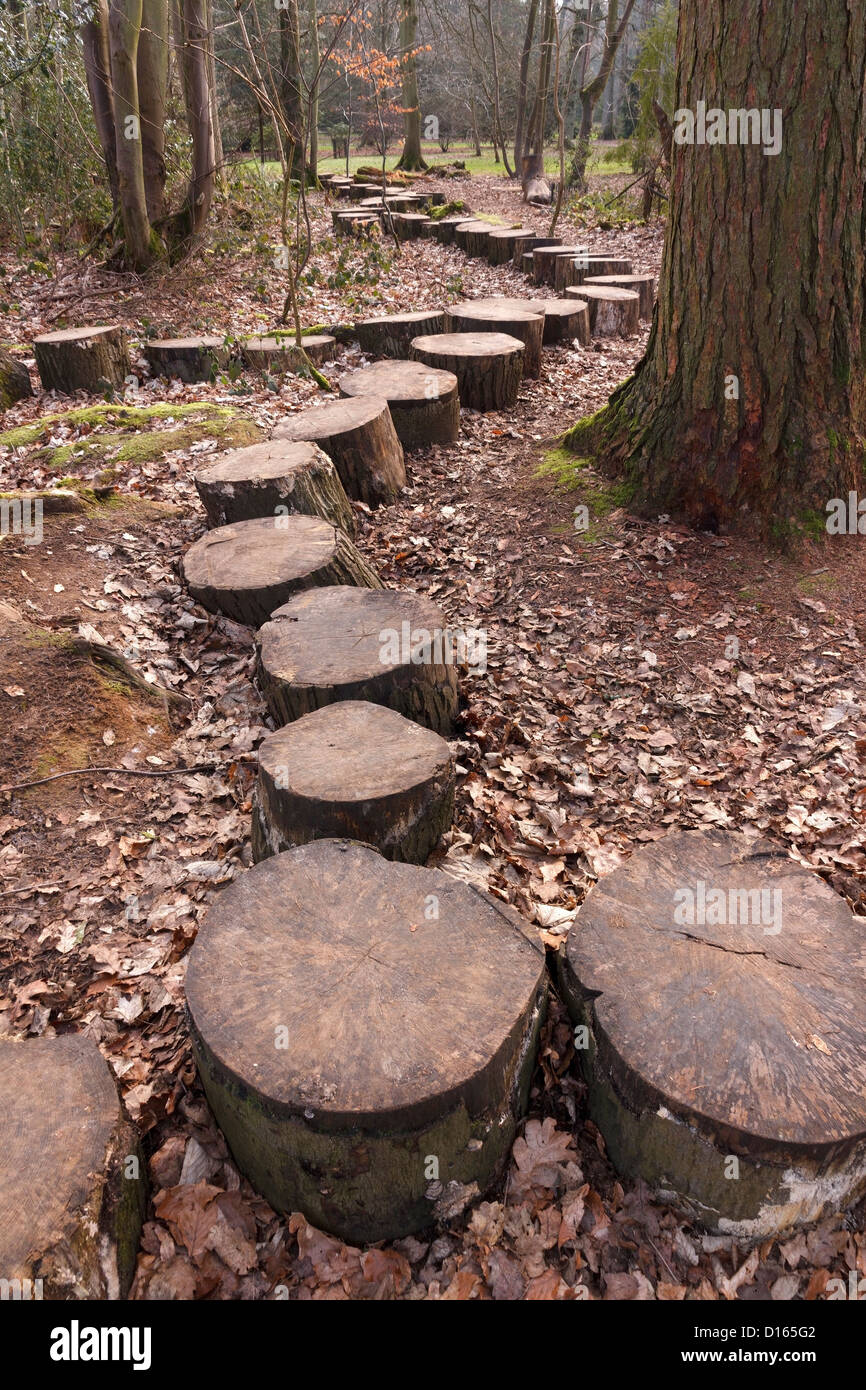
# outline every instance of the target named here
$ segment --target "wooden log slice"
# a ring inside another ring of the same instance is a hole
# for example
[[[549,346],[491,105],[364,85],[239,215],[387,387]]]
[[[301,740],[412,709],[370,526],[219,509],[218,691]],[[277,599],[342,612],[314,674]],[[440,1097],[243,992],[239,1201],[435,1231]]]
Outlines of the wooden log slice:
[[[275,612],[256,637],[258,679],[272,716],[282,725],[336,701],[364,700],[385,706],[441,734],[449,735],[457,706],[456,662],[459,655],[441,610],[428,599],[410,592],[339,587],[305,591]]]
[[[534,252],[531,250],[520,255],[520,268],[527,277],[534,279]]]
[[[434,234],[437,240],[444,244],[454,244],[456,229],[468,220],[463,216],[454,215],[435,220],[435,227]]]
[[[543,341],[545,347],[576,338],[583,344],[590,342],[589,316],[587,306],[572,298],[558,299],[527,299],[503,296],[493,296],[468,302],[480,311],[489,305],[497,308],[525,311],[544,316]]]
[[[318,444],[333,461],[347,495],[372,507],[392,503],[407,482],[402,446],[396,432],[387,401],[380,397],[367,395],[350,400],[335,400],[286,418],[274,430],[274,439],[293,441],[305,440]]]
[[[211,612],[220,612],[239,622],[260,627],[274,611],[300,590],[325,585],[357,585],[378,589],[381,582],[344,532],[318,517],[292,514],[276,518],[264,517],[233,523],[208,532],[188,549],[183,560],[184,579],[193,597]]]
[[[633,291],[639,295],[640,302],[639,315],[641,319],[651,321],[656,292],[656,277],[650,274],[601,274],[587,276],[585,284],[611,285]]]
[[[451,306],[446,315],[446,328],[448,333],[464,332],[505,334],[521,341],[524,346],[523,375],[529,378],[540,377],[544,316],[528,306],[520,308],[501,304],[492,299],[479,304],[476,300]]]
[[[525,255],[536,247],[542,247],[562,244],[562,237],[543,237],[525,233],[515,242],[512,259],[515,270],[527,269],[524,259]],[[528,266],[531,270],[531,260]]]
[[[387,400],[397,435],[405,449],[453,442],[459,434],[459,403],[457,378],[449,371],[426,367],[416,361],[389,361],[379,362],[340,378],[339,387],[343,396],[373,395]]]
[[[590,1109],[617,1168],[676,1198],[704,1224],[746,1240],[769,1237],[852,1203],[866,1190],[866,1027],[862,1013],[866,979],[866,924],[818,877],[794,863],[781,845],[719,830],[676,832],[638,851],[590,892],[562,956],[562,979],[570,1010],[590,1030],[582,1057],[590,1085]]]
[[[303,360],[293,336],[281,335],[276,336],[264,335],[253,335],[243,340],[241,347],[242,358],[247,368],[257,371],[295,372],[302,366]],[[336,339],[328,334],[307,334],[302,336],[303,350],[315,365],[321,365],[335,356],[338,349]]]
[[[490,230],[487,245],[487,257],[490,264],[504,264],[512,260],[517,242],[533,236],[531,229],[521,228],[505,228],[495,227]]]
[[[486,257],[489,235],[493,228],[492,224],[481,220],[465,220],[455,228],[454,240],[457,247],[470,257]]]
[[[5,350],[0,349],[0,412],[4,411],[20,400],[28,398],[34,394],[28,369]]]
[[[159,340],[151,340],[144,343],[143,351],[153,375],[179,379],[188,383],[214,380],[219,370],[227,363],[229,354],[222,338],[215,336],[208,337]]]
[[[380,194],[380,186],[368,182],[366,183],[355,183],[349,190],[348,195],[350,202],[361,202],[366,198]]]
[[[457,379],[461,404],[469,408],[484,411],[508,409],[516,403],[523,373],[524,347],[522,340],[501,332],[462,332],[420,337],[414,340],[411,351],[413,358],[432,367],[452,373]]]
[[[131,371],[126,333],[122,327],[106,325],[61,329],[34,339],[34,352],[43,389],[68,394],[81,390],[96,394],[103,384],[122,385]]]
[[[554,285],[555,261],[560,256],[573,258],[586,251],[586,248],[574,245],[564,245],[560,243],[552,246],[537,246],[533,248],[532,257],[533,278],[536,284],[548,283]]]
[[[336,234],[346,236],[357,236],[363,234],[369,234],[372,228],[380,226],[378,214],[358,211],[351,213],[336,213],[333,217],[333,226]]]
[[[630,291],[612,286],[598,286],[585,283],[566,290],[566,296],[577,298],[588,306],[592,337],[630,336],[639,333],[639,314],[640,300],[638,295]]]
[[[562,266],[558,260],[555,266],[555,283],[560,293],[570,286],[580,286],[593,277],[610,274],[631,274],[631,263],[628,259],[601,255],[582,254],[573,259],[569,259]]]
[[[210,906],[190,955],[186,991],[195,1054],[205,1091],[239,1168],[278,1211],[300,1210],[316,1226],[357,1245],[398,1237],[432,1224],[436,1194],[453,1181],[487,1190],[505,1164],[527,1097],[546,996],[544,956],[512,909],[437,870],[387,861],[367,846],[346,840],[319,840],[265,860],[227,887]],[[431,1185],[431,1157],[438,1163],[438,1181]]]
[[[412,340],[419,335],[440,333],[444,330],[445,316],[441,311],[421,310],[408,313],[371,318],[357,322],[355,326],[357,338],[364,352],[374,356],[408,359]]]
[[[373,845],[385,858],[422,864],[453,821],[455,766],[447,743],[436,733],[390,709],[365,700],[333,703],[302,717],[266,738],[260,747],[258,775],[253,797],[252,844],[254,861],[316,839],[345,837]]]
[[[414,212],[401,212],[393,214],[393,222],[395,230],[402,239],[414,239],[422,236],[424,231],[430,220],[425,213]]]
[[[334,465],[329,456],[313,442],[268,441],[230,452],[208,469],[194,475],[194,483],[212,528],[257,517],[277,517],[292,513],[319,516],[352,536],[355,530],[354,514]]]
[[[113,1075],[94,1042],[80,1034],[22,1039],[0,1038],[0,1278],[11,1282],[12,1297],[69,1300],[117,1300],[125,1297],[134,1273],[145,1203],[144,1162],[135,1128],[124,1118]]]

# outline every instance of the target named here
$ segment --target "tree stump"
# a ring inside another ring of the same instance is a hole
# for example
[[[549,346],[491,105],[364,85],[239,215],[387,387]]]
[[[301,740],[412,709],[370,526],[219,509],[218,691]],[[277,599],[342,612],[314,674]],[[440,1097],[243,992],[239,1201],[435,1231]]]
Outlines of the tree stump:
[[[293,335],[281,334],[276,336],[264,335],[253,335],[244,339],[241,345],[241,353],[245,366],[256,371],[297,372],[303,362]],[[312,363],[318,367],[335,357],[338,349],[336,339],[329,334],[302,334],[303,349]]]
[[[341,394],[351,397],[373,395],[387,401],[398,437],[405,449],[453,442],[459,434],[459,412],[458,383],[453,373],[424,366],[414,361],[382,361],[344,376],[339,383]],[[414,348],[410,346],[410,352],[414,358]]]
[[[434,235],[439,242],[447,245],[454,244],[456,229],[467,221],[466,216],[455,215],[434,220]]]
[[[513,265],[516,270],[527,270],[525,259],[526,254],[538,247],[544,247],[563,244],[561,237],[543,237],[525,233],[515,243],[513,254]],[[530,259],[527,269],[531,270],[532,263]]]
[[[420,334],[435,334],[444,331],[445,316],[441,311],[421,310],[413,312],[367,319],[356,323],[355,329],[358,340],[364,352],[372,356],[408,359],[412,340]]]
[[[493,229],[492,224],[481,220],[464,220],[455,230],[454,240],[458,248],[471,257],[486,257],[490,233]]]
[[[568,258],[563,265],[556,261],[554,272],[554,283],[561,294],[569,286],[585,284],[589,279],[599,276],[631,274],[631,263],[628,259],[597,255],[582,255],[572,259]]]
[[[640,302],[639,315],[641,319],[651,321],[656,292],[656,277],[650,274],[600,274],[586,277],[585,283],[593,285],[611,285],[638,293]]]
[[[554,285],[555,263],[559,255],[572,259],[586,252],[586,248],[572,245],[563,245],[559,243],[554,245],[542,246],[536,246],[532,252],[532,261],[533,277],[536,284],[546,283]]]
[[[462,332],[420,337],[414,340],[411,351],[413,358],[430,366],[453,374],[457,378],[460,401],[465,407],[482,411],[504,410],[515,405],[523,372],[524,346],[521,340],[501,332]]]
[[[16,402],[34,395],[28,369],[4,350],[0,349],[0,411],[4,411]]]
[[[292,514],[278,518],[264,517],[233,523],[207,532],[187,550],[183,560],[184,579],[191,594],[206,610],[223,613],[236,621],[257,627],[266,622],[274,611],[300,590],[326,585],[356,585],[378,589],[381,582],[344,532],[318,517]]]
[[[145,1203],[144,1162],[135,1128],[124,1118],[113,1075],[94,1042],[78,1033],[0,1042],[0,1113],[3,1138],[0,1150],[0,1278],[11,1282],[11,1297],[68,1300],[116,1300],[125,1298],[134,1273]]]
[[[383,706],[367,701],[348,701],[331,704],[300,718],[266,738],[260,746],[258,775],[253,797],[252,844],[254,861],[316,839],[345,837],[371,844],[388,859],[422,864],[453,821],[455,766],[447,743],[436,733]]]
[[[347,194],[349,201],[359,203],[372,196],[380,195],[380,189],[378,185],[367,182],[363,183],[355,183],[349,189]]]
[[[396,432],[387,401],[367,394],[351,400],[335,400],[286,418],[274,430],[274,440],[304,441],[317,443],[333,461],[347,495],[374,507],[393,502],[406,483],[403,449]]]
[[[131,371],[126,333],[122,327],[105,325],[62,329],[34,339],[34,352],[43,389],[68,394],[81,390],[96,394],[107,384],[121,386]]]
[[[276,1210],[301,1210],[312,1224],[356,1245],[403,1236],[432,1224],[436,1198],[451,1181],[487,1190],[504,1166],[526,1101],[547,996],[543,954],[513,909],[438,870],[387,861],[367,846],[346,840],[319,840],[262,861],[226,888],[210,906],[190,955],[186,991],[194,1050],[205,1092],[239,1168]]]
[[[142,348],[153,375],[179,379],[188,383],[212,381],[220,368],[226,364],[229,355],[222,337],[210,336],[209,337],[146,341]]]
[[[489,298],[469,302],[480,309],[488,305],[505,309],[525,310],[543,316],[543,346],[553,345],[576,338],[584,345],[590,342],[589,316],[587,306],[572,298],[560,299],[525,299],[502,296],[493,296]]]
[[[403,240],[421,237],[430,220],[426,213],[402,211],[393,215],[393,223],[398,236]]]
[[[493,265],[504,264],[513,259],[516,243],[533,237],[532,230],[520,227],[512,228],[506,228],[494,227],[489,231],[487,246],[487,256],[489,263]]]
[[[566,296],[575,298],[588,305],[592,337],[630,336],[639,333],[639,296],[634,292],[612,286],[591,285],[585,282],[583,284],[566,290]]]
[[[385,706],[447,737],[457,708],[456,644],[441,611],[431,600],[411,592],[337,587],[306,591],[278,610],[257,635],[257,675],[268,706],[277,723],[286,724],[333,702],[365,700]]]
[[[448,334],[463,332],[505,334],[521,341],[524,347],[523,376],[534,379],[540,377],[544,317],[527,302],[521,307],[516,307],[514,301],[502,305],[495,298],[482,301],[472,301],[452,306],[446,313]]]
[[[194,481],[211,528],[259,517],[276,517],[291,513],[319,516],[352,536],[355,529],[354,515],[332,460],[313,442],[268,441],[231,452],[206,470],[195,475]]]
[[[794,863],[779,844],[716,830],[676,832],[641,849],[590,892],[562,956],[562,979],[570,1011],[587,1032],[582,1057],[590,1085],[590,1110],[619,1169],[674,1197],[705,1225],[745,1240],[774,1236],[855,1201],[866,1188],[866,1033],[862,1020],[866,981],[866,926],[819,877]]]
[[[378,229],[380,225],[379,215],[373,214],[352,213],[337,217],[334,223],[334,229],[337,235],[359,237],[372,235],[373,229]]]

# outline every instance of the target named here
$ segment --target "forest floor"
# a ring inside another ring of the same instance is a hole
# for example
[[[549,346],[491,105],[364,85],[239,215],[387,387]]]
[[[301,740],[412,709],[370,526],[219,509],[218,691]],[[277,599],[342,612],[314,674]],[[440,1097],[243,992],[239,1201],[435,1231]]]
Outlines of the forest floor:
[[[256,749],[270,722],[252,678],[252,633],[195,607],[178,579],[180,555],[205,527],[191,477],[197,466],[321,397],[312,381],[239,378],[196,387],[144,380],[115,403],[36,397],[7,412],[0,437],[0,490],[74,478],[83,510],[45,518],[42,544],[0,539],[0,979],[0,1033],[88,1032],[109,1059],[148,1156],[152,1191],[132,1296],[146,1298],[392,1298],[819,1299],[833,1276],[866,1275],[865,1207],[755,1250],[712,1235],[616,1175],[586,1108],[565,1011],[553,1000],[525,1123],[499,1191],[426,1234],[361,1252],[269,1208],[237,1173],[197,1083],[182,1009],[185,959],[210,898],[249,864],[249,813]],[[542,380],[523,383],[517,408],[505,414],[464,413],[459,443],[409,455],[409,488],[395,505],[372,515],[358,504],[359,544],[386,583],[432,595],[456,626],[487,630],[488,668],[461,681],[456,822],[432,861],[510,901],[534,923],[551,953],[562,944],[589,888],[635,849],[676,827],[740,827],[779,838],[797,861],[818,871],[862,916],[866,739],[861,704],[866,595],[854,537],[817,540],[786,556],[736,536],[696,534],[663,518],[641,522],[620,508],[615,487],[586,470],[568,472],[555,440],[568,424],[599,407],[640,358],[647,334],[545,351]],[[63,257],[50,274],[6,256],[4,335],[27,358],[32,337],[63,322],[123,321],[133,340],[176,333],[260,331],[277,321],[286,287],[273,266],[273,191],[262,188],[257,206],[229,197],[200,257],[146,282]],[[307,290],[305,323],[344,322],[377,311],[429,308],[489,292],[529,295],[523,278],[425,240],[408,243],[398,257],[330,240],[330,216],[319,194],[312,199],[319,277]],[[663,243],[660,224],[577,229],[565,219],[559,230],[657,272]],[[480,176],[447,185],[475,210],[545,227],[550,213],[524,209],[517,188]],[[148,693],[82,652],[75,638],[108,644],[168,694]],[[349,348],[326,371],[334,379],[363,360]],[[588,506],[590,530],[575,531],[575,505]],[[23,786],[76,768],[110,769]]]

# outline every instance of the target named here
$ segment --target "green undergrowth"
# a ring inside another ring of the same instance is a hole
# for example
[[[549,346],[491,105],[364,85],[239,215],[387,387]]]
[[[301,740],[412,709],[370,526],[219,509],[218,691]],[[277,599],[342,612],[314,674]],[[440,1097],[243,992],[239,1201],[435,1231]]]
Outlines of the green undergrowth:
[[[604,478],[594,471],[591,459],[576,456],[565,447],[559,446],[545,452],[536,470],[539,476],[552,480],[557,487],[574,495],[575,506],[586,506],[588,513],[588,527],[583,530],[574,529],[575,538],[590,544],[607,533],[606,520],[612,513],[629,505],[635,494],[635,487],[631,482],[620,479],[612,480]],[[566,527],[558,527],[560,531],[571,530]]]

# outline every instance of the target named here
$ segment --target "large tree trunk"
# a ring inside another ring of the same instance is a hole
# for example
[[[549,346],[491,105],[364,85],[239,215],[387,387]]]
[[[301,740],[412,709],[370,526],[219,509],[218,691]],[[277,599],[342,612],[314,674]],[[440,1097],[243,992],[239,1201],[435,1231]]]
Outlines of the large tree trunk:
[[[309,0],[310,47],[311,84],[309,102],[309,168],[318,187],[318,139],[320,68],[321,60],[318,25],[317,0]]]
[[[400,21],[400,43],[402,70],[402,102],[404,110],[404,145],[397,167],[407,170],[422,170],[427,168],[421,150],[421,121],[417,82],[416,53],[417,15],[416,0],[401,0]]]
[[[109,26],[108,0],[94,0],[91,18],[83,25],[81,30],[86,78],[98,136],[107,171],[113,204],[118,207],[119,195],[114,104],[111,83],[108,30]]]
[[[502,151],[503,161],[508,178],[513,177],[515,171],[510,167],[501,121],[499,68],[495,28],[492,13],[492,0],[487,0],[486,18],[491,49],[493,76],[494,121],[495,138],[494,149],[497,141]]]
[[[524,130],[526,115],[529,64],[539,0],[530,0],[525,31],[519,72],[514,153],[515,170],[519,171],[522,167],[522,159],[524,147]]]
[[[143,175],[148,216],[153,225],[165,215],[165,112],[168,78],[169,25],[168,18],[168,0],[143,0],[141,30],[137,59],[137,74],[141,131]]]
[[[182,47],[180,56],[183,73],[182,83],[187,111],[187,119],[192,142],[192,167],[184,219],[186,232],[192,236],[198,235],[205,225],[213,195],[215,170],[215,157],[208,61],[208,0],[178,0]]]
[[[214,146],[214,157],[216,177],[221,189],[225,190],[225,162],[220,120],[216,76],[213,6],[213,0],[208,0],[207,28],[208,36],[208,77],[210,93],[211,118]]]
[[[124,236],[126,262],[135,270],[147,269],[154,258],[156,241],[148,216],[144,175],[137,74],[137,60],[143,9],[142,0],[111,0],[109,15],[109,45],[111,77],[114,97],[118,185]]]
[[[605,30],[603,55],[599,68],[592,80],[583,85],[580,91],[581,111],[581,124],[575,148],[569,182],[580,189],[584,188],[594,110],[606,86],[633,8],[635,0],[627,0],[621,21],[619,18],[619,0],[609,0]],[[712,5],[720,0],[709,0]]]
[[[866,431],[864,193],[866,181],[866,118],[862,96],[866,71],[866,2],[858,0],[833,10],[816,4],[782,8],[771,0],[741,0],[734,14],[718,0],[682,0],[679,19],[677,95],[670,212],[656,317],[644,360],[599,415],[576,426],[566,439],[579,454],[592,453],[634,482],[638,501],[712,529],[753,515],[766,533],[784,533],[799,520],[825,518],[829,499],[846,497],[859,483]],[[767,127],[758,144],[679,143],[698,104],[765,110]]]
[[[305,146],[303,100],[301,70],[300,26],[297,0],[285,0],[285,7],[280,9],[280,45],[281,61],[280,84],[281,102],[286,129],[285,140],[289,177],[300,179],[304,177],[304,152]]]

